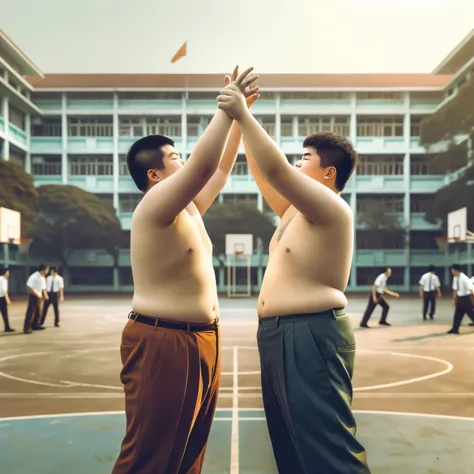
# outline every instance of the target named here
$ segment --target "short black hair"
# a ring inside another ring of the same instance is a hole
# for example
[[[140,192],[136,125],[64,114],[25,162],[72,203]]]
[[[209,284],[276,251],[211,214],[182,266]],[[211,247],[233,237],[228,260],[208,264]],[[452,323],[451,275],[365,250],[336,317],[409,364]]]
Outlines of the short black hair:
[[[132,145],[127,154],[126,161],[130,175],[135,183],[139,190],[144,191],[148,188],[148,182],[147,171],[152,168],[163,169],[163,156],[162,147],[166,145],[174,146],[175,144],[173,140],[165,136],[159,135],[151,135],[138,140]]]
[[[50,268],[50,271],[58,272],[58,267],[54,266]]]
[[[458,264],[453,264],[451,268],[452,270],[461,271],[462,271],[462,269],[460,265]]]
[[[9,267],[0,267],[0,275],[4,275],[5,274],[9,271],[10,271]]]
[[[434,272],[435,271],[435,267],[434,265],[430,265],[428,268],[429,273],[430,272]]]
[[[349,140],[342,136],[329,132],[318,132],[307,137],[302,144],[304,148],[313,147],[319,155],[322,167],[334,166],[336,170],[336,187],[339,191],[343,191],[348,181],[359,162],[359,157]]]
[[[391,270],[391,267],[385,267],[384,272],[385,273],[389,270]]]
[[[43,271],[49,266],[45,264],[44,264],[40,264],[38,267],[38,271]]]

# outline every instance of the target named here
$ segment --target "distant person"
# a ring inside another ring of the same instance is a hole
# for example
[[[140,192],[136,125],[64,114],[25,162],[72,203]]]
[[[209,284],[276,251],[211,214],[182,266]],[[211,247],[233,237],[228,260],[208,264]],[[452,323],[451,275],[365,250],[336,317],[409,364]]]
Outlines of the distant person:
[[[0,310],[4,323],[4,330],[8,333],[16,331],[10,327],[8,313],[8,307],[11,303],[8,292],[8,282],[10,274],[9,268],[2,268],[0,271]]]
[[[471,280],[462,271],[460,264],[454,264],[451,268],[451,272],[454,278],[452,287],[453,291],[453,305],[455,309],[452,328],[448,332],[448,334],[459,334],[459,329],[466,313],[472,322],[468,326],[474,326],[474,286]]]
[[[25,334],[31,334],[33,330],[41,330],[45,328],[40,326],[41,305],[42,301],[48,299],[48,295],[46,291],[46,283],[45,276],[50,268],[47,265],[41,264],[36,272],[33,273],[28,279],[26,284],[29,295],[23,330]]]
[[[46,289],[49,298],[44,303],[41,321],[40,326],[43,326],[46,318],[49,306],[52,304],[54,309],[55,321],[54,323],[55,327],[59,327],[60,318],[59,307],[59,302],[64,301],[64,281],[63,277],[59,275],[57,267],[52,267],[50,275],[46,277]]]
[[[371,293],[370,293],[367,307],[360,325],[363,328],[369,328],[368,324],[367,324],[376,306],[380,305],[382,308],[381,318],[379,322],[380,325],[391,326],[391,324],[387,322],[387,318],[389,310],[389,306],[384,297],[385,294],[398,298],[399,294],[391,291],[386,287],[387,279],[391,276],[392,272],[391,268],[387,267],[384,272],[377,277],[372,287]]]
[[[436,297],[442,298],[440,286],[441,287],[440,281],[438,277],[435,273],[435,267],[431,264],[427,272],[421,278],[419,282],[420,286],[420,296],[423,300],[423,320],[427,320],[428,307],[429,309],[429,316],[432,321],[435,315],[436,307]]]
[[[293,166],[249,111],[241,92],[232,85],[218,96],[219,107],[225,110],[239,123],[244,139],[249,167],[267,203],[282,218],[270,244],[270,255],[258,301],[259,326],[257,336],[260,359],[262,392],[268,428],[279,474],[322,473],[326,474],[369,473],[365,450],[356,437],[356,424],[352,411],[352,376],[354,368],[355,348],[354,332],[346,310],[347,300],[344,294],[348,281],[353,251],[353,213],[340,194],[357,165],[358,156],[350,142],[344,137],[328,132],[315,133],[304,140],[302,158]]]
[[[213,249],[201,217],[221,191],[236,159],[241,138],[240,131],[226,112],[218,109],[186,162],[182,160],[171,139],[160,135],[147,136],[135,142],[128,153],[127,162],[130,175],[144,196],[133,213],[131,229],[131,262],[134,284],[132,308],[122,334],[121,355],[123,366],[121,377],[125,394],[126,433],[112,474],[197,474],[201,472],[218,396],[220,373],[220,331],[218,321],[219,309],[212,253]],[[250,68],[238,77],[235,69],[231,83],[251,96],[257,89],[247,89],[258,77],[250,74]]]

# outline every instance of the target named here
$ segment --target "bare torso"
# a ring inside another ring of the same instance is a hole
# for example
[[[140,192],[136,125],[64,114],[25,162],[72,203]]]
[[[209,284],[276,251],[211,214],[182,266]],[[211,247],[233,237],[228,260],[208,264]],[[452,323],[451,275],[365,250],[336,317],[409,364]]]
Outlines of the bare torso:
[[[260,317],[266,317],[322,311],[348,305],[344,292],[348,282],[353,252],[353,218],[349,206],[344,203],[341,207],[343,214],[336,224],[322,225],[312,223],[291,205],[284,214],[270,244],[269,259],[258,301],[258,313]]]
[[[151,220],[149,215],[144,215],[140,204],[135,210],[132,221],[131,236],[131,259],[134,284],[133,311],[146,316],[180,321],[201,323],[214,320],[219,313],[215,275],[212,260],[212,245],[206,231],[201,217],[195,205],[191,203],[187,208],[181,212],[172,224],[166,227],[160,227]]]

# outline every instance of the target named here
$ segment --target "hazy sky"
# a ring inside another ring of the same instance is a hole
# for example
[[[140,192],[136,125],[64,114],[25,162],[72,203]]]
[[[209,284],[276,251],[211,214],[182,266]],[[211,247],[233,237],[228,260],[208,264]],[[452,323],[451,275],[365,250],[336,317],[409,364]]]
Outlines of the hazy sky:
[[[1,0],[0,26],[45,73],[186,73],[209,73],[230,71],[234,64],[253,65],[260,72],[314,73],[429,72],[474,28],[474,0],[285,0],[279,8],[277,0],[132,0]],[[188,56],[173,64],[169,61],[184,41],[188,41]]]

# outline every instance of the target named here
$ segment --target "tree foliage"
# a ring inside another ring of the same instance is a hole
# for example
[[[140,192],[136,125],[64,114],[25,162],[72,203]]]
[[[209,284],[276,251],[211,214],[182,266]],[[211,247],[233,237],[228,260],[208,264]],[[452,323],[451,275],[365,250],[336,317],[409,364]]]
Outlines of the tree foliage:
[[[36,232],[37,226],[38,200],[38,193],[34,185],[32,177],[18,164],[11,161],[6,161],[0,160],[0,207],[5,207],[17,211],[21,213],[21,231],[22,237],[32,238]]]
[[[459,179],[440,189],[435,195],[432,201],[426,216],[427,222],[434,222],[438,219],[443,220],[445,233],[447,229],[447,214],[460,208],[467,207],[468,220],[467,224],[469,230],[474,229],[474,166],[470,166]]]
[[[374,201],[374,202],[368,205],[365,211],[358,214],[358,222],[362,224],[367,230],[404,230],[397,215],[392,213],[387,213],[383,206]]]
[[[443,140],[453,141],[456,135],[470,133],[474,126],[474,75],[472,75],[463,85],[459,87],[457,95],[434,114],[428,117],[421,122],[421,143],[424,145],[434,144]]]
[[[257,236],[262,239],[264,248],[268,248],[269,243],[274,232],[275,228],[271,219],[260,211],[253,205],[245,203],[214,203],[203,218],[207,230],[211,240],[215,248],[214,255],[220,256],[225,254],[225,238],[226,234],[254,234],[254,240]]]
[[[74,250],[85,249],[105,249],[116,261],[120,245],[121,235],[120,222],[112,205],[93,194],[74,186],[62,185],[47,185],[38,187],[39,197],[38,231],[32,246],[32,253],[46,255],[60,259],[63,265],[67,266],[68,259]]]

